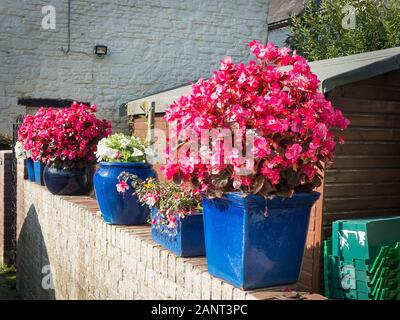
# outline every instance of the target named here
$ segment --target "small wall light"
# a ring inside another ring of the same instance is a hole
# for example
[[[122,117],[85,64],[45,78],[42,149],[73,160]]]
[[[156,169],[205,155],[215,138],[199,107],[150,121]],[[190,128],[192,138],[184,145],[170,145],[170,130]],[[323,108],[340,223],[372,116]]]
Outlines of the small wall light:
[[[107,46],[101,45],[96,45],[94,48],[94,53],[97,57],[102,58],[105,56],[110,54],[110,51],[109,51]]]

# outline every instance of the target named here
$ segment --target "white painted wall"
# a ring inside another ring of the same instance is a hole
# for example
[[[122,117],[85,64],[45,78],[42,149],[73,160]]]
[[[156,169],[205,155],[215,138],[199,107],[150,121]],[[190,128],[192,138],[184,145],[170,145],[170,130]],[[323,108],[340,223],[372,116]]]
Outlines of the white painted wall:
[[[10,132],[12,123],[17,114],[25,112],[23,108],[17,105],[17,99],[21,97],[71,99],[94,102],[98,105],[100,116],[113,120],[117,131],[126,129],[126,119],[119,118],[119,106],[123,103],[147,94],[196,80],[201,76],[208,77],[223,56],[230,55],[237,61],[246,61],[250,55],[246,44],[253,39],[265,41],[267,29],[267,12],[268,0],[113,0],[98,0],[94,1],[72,0],[71,21],[71,50],[90,54],[72,53],[66,55],[60,50],[67,47],[67,0],[58,0],[0,0],[0,132]],[[52,4],[56,10],[56,30],[42,30],[42,6]],[[102,59],[95,58],[91,50],[95,44],[105,44],[111,49],[111,55]]]
[[[285,46],[285,42],[289,35],[291,34],[290,29],[289,27],[283,27],[283,28],[272,30],[268,32],[268,42],[272,42],[276,45],[280,47]]]

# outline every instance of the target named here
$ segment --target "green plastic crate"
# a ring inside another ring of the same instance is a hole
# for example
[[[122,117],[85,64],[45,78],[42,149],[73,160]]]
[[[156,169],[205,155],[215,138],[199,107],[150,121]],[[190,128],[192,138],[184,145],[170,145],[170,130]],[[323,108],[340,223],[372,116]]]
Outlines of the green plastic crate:
[[[382,289],[377,300],[400,300],[400,292],[387,289],[387,288],[383,289]]]
[[[386,265],[385,267],[377,268],[375,274],[371,274],[368,270],[367,265],[362,265],[362,271],[356,268],[362,264],[356,260],[348,262],[342,261],[337,257],[329,256],[330,266],[328,275],[331,279],[332,285],[338,288],[340,283],[344,289],[348,288],[355,289],[357,288],[356,281],[360,286],[373,288],[377,284],[378,280],[384,278],[391,279],[396,278],[396,276],[400,274],[400,267],[396,264],[391,264],[390,262],[384,263],[389,259],[386,257],[381,260],[381,265]],[[390,266],[397,266],[394,268],[388,267]]]
[[[371,287],[370,286],[368,282],[357,280],[353,278],[345,277],[341,278],[332,278],[330,284],[331,282],[331,288],[332,288],[336,290],[355,290],[366,293],[373,293],[373,288]]]
[[[340,257],[345,260],[360,259],[372,262],[378,254],[382,246],[394,246],[400,239],[400,216],[393,217],[368,219],[339,220],[332,223],[332,255]]]
[[[353,255],[333,255],[334,248],[337,243],[339,237],[336,237],[336,244],[334,240],[327,239],[324,243],[324,273],[325,295],[330,298],[335,299],[370,300],[377,300],[400,299],[400,245],[399,238],[393,238],[391,244],[387,245],[387,241],[382,241],[386,245],[374,248],[369,244],[370,238],[367,238],[366,232],[365,245],[366,249],[362,252],[358,250],[353,259]],[[368,232],[375,229],[367,228]],[[360,258],[363,254],[367,259]],[[372,219],[364,219],[369,222]],[[347,228],[350,225],[343,225]],[[374,260],[373,255],[376,257]]]
[[[329,298],[330,296],[329,292],[330,284],[329,275],[330,277],[330,267],[331,265],[329,260],[332,253],[332,242],[331,238],[328,239],[323,241],[323,254],[324,274],[324,295]]]
[[[357,290],[353,290],[349,289],[350,290],[345,290],[331,289],[330,292],[330,298],[335,299],[357,300],[373,300],[373,298],[370,293],[361,292]]]
[[[373,274],[380,268],[388,266],[392,268],[396,268],[399,266],[400,262],[400,242],[398,242],[394,248],[390,248],[389,246],[385,246],[381,247],[381,249],[370,269],[370,272]],[[385,258],[389,258],[386,260],[385,262]]]
[[[387,278],[385,279],[395,279],[400,273],[400,266],[394,269],[390,269],[389,267],[384,267],[380,270],[377,271],[372,280],[372,283],[376,283],[379,279]]]
[[[391,292],[396,293],[400,293],[400,274],[399,274],[394,278],[389,278],[385,277],[381,278],[380,277],[378,281],[372,292],[372,294],[376,299],[380,299],[382,291],[384,290],[388,290]]]
[[[365,263],[360,262],[360,260],[346,261],[341,260],[340,257],[330,256],[328,259],[329,268],[328,266],[329,274],[330,278],[338,277],[342,277],[348,275],[353,278],[364,281],[368,281],[372,280],[370,276],[369,269],[369,265]]]

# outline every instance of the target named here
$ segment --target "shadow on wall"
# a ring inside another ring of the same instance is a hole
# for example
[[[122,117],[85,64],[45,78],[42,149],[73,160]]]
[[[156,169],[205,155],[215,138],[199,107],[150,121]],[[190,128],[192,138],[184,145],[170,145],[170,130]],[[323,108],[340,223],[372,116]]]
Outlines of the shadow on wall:
[[[17,271],[17,289],[21,297],[25,299],[54,300],[56,298],[53,281],[50,262],[41,226],[35,206],[31,205],[25,219],[17,240],[17,257],[16,261]]]

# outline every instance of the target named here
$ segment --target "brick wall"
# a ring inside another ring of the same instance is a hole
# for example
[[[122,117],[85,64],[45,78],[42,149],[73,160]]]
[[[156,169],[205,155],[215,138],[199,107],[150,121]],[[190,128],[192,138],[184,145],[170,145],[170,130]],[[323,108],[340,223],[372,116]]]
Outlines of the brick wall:
[[[269,299],[282,294],[281,288],[272,288],[264,290],[243,291],[207,274],[206,258],[179,258],[151,240],[150,226],[117,227],[105,224],[99,214],[96,201],[88,197],[71,197],[50,195],[46,188],[22,179],[23,171],[19,170],[18,189],[17,236],[18,241],[17,252],[17,288],[22,298],[29,299]],[[49,285],[47,277],[48,273],[47,264],[53,273],[54,289],[43,289],[42,284]]]
[[[13,239],[13,220],[12,203],[13,197],[11,185],[12,181],[12,175],[11,171],[12,161],[12,151],[0,151],[0,264],[10,264],[12,259]]]
[[[147,124],[144,119],[144,118],[136,116],[132,120],[132,126],[131,128],[135,135],[143,139],[145,139],[147,134]],[[166,132],[166,135],[168,130],[167,127],[167,123],[163,118],[163,114],[156,114],[155,117],[154,125],[155,129],[160,129]],[[156,172],[157,172],[157,176],[160,181],[164,180],[164,176],[161,172],[159,167],[163,164],[154,164],[153,167]]]

